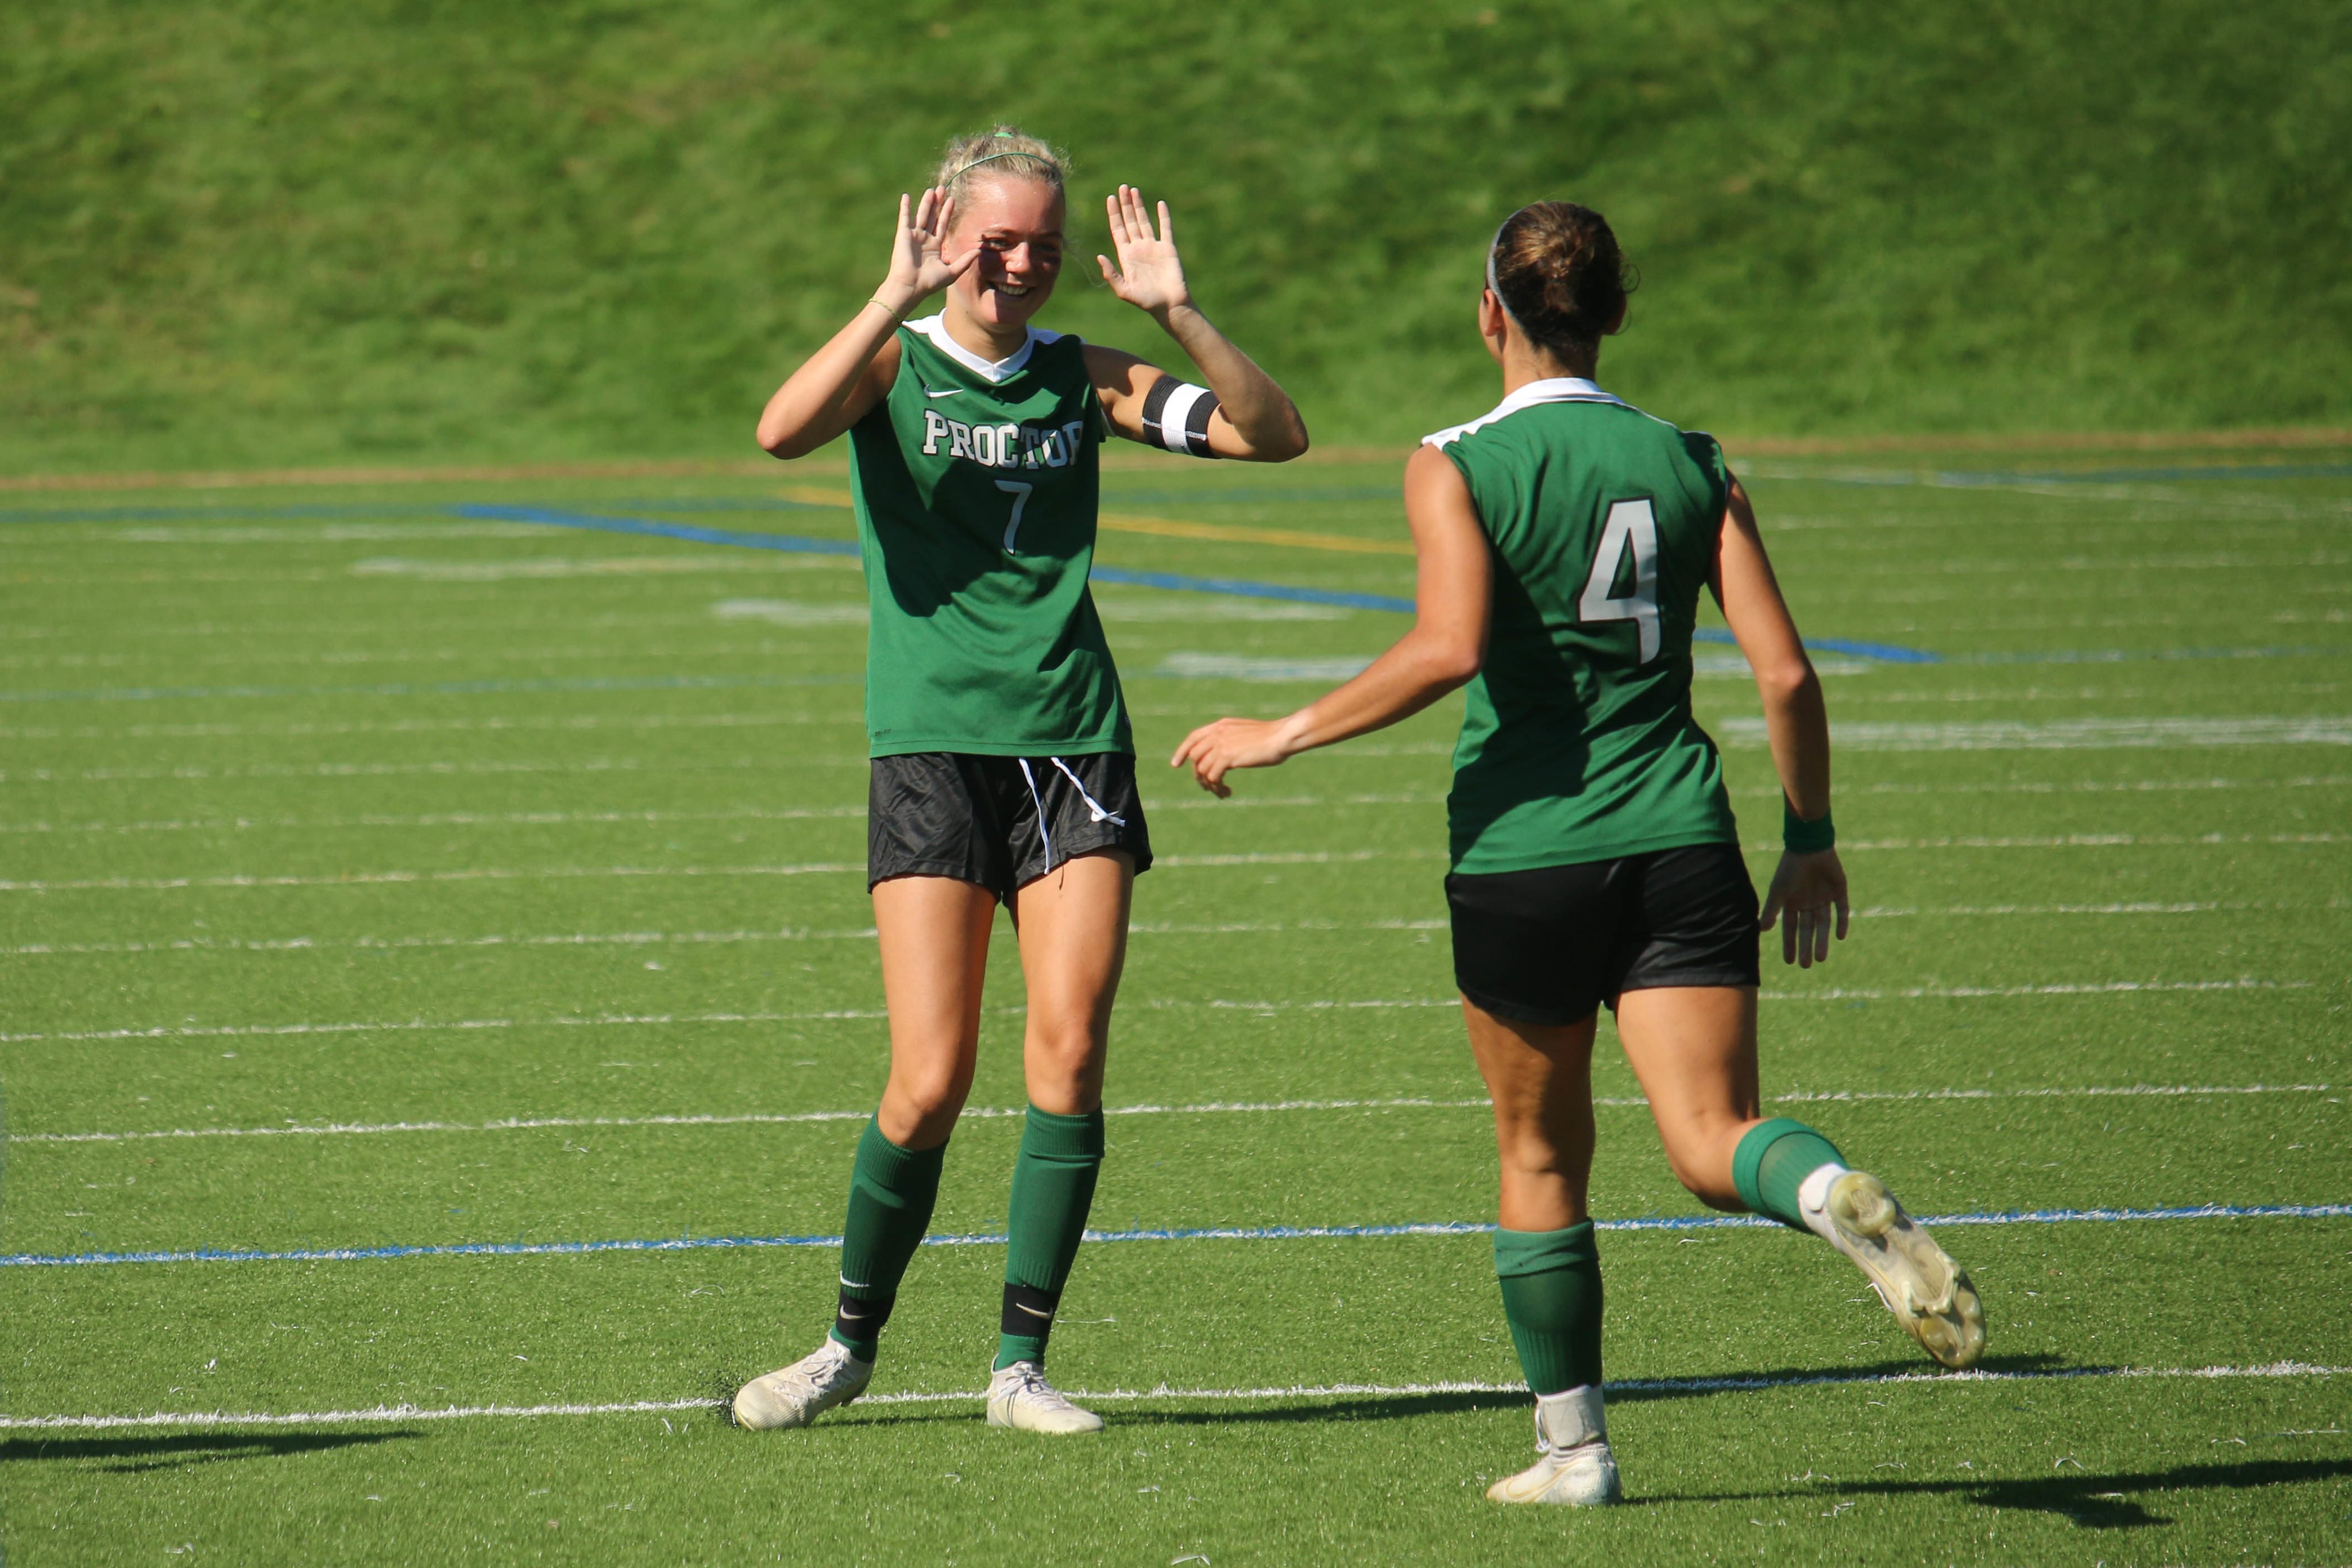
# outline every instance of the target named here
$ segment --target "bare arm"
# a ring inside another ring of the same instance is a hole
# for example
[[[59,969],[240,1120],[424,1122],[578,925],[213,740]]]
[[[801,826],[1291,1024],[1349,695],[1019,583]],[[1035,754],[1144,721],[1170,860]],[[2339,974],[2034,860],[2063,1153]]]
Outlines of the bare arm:
[[[757,426],[758,445],[777,458],[790,459],[818,449],[848,429],[887,395],[898,369],[897,326],[925,299],[966,271],[979,257],[977,247],[950,262],[941,252],[954,205],[942,190],[926,191],[918,208],[902,195],[888,274],[876,295],[830,341],[792,374],[768,401]]]
[[[1191,763],[1200,785],[1223,797],[1231,794],[1224,776],[1233,768],[1275,766],[1291,756],[1392,724],[1468,682],[1482,668],[1488,631],[1493,574],[1488,543],[1465,480],[1443,452],[1424,446],[1408,461],[1404,500],[1417,555],[1416,621],[1412,628],[1360,675],[1283,720],[1269,721],[1226,718],[1192,731],[1171,757],[1171,767]]]
[[[1139,192],[1123,184],[1107,202],[1110,233],[1118,261],[1097,256],[1105,280],[1118,297],[1147,311],[1201,369],[1219,403],[1207,429],[1211,450],[1220,458],[1274,462],[1289,460],[1306,452],[1309,441],[1303,421],[1289,396],[1199,310],[1189,294],[1166,202],[1158,203],[1159,229],[1155,235]],[[1090,370],[1114,429],[1131,439],[1145,439],[1141,410],[1150,387],[1165,373],[1133,355],[1089,345],[1087,352]]]
[[[1757,681],[1774,763],[1789,805],[1802,820],[1817,821],[1830,811],[1830,735],[1821,685],[1776,582],[1748,498],[1733,479],[1710,587]],[[1764,902],[1759,924],[1769,931],[1784,910],[1790,917],[1782,928],[1784,959],[1805,967],[1827,958],[1833,907],[1835,935],[1843,940],[1850,921],[1845,876],[1833,848],[1809,855],[1783,854]]]

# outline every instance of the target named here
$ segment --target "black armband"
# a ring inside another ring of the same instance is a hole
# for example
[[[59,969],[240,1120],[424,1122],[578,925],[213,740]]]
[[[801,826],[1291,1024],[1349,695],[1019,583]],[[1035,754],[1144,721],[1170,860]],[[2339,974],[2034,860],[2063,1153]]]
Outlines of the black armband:
[[[1142,412],[1142,426],[1145,439],[1173,452],[1204,458],[1214,458],[1208,440],[1208,423],[1220,404],[1213,391],[1164,374],[1147,391]]]

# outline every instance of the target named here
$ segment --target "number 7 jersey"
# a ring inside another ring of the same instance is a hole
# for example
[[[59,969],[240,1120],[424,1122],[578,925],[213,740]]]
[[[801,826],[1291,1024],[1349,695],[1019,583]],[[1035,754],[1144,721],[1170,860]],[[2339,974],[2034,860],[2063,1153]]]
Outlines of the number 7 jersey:
[[[1108,430],[1077,339],[1033,329],[1023,349],[992,364],[954,342],[937,316],[907,323],[898,334],[902,361],[890,394],[851,429],[853,486],[870,612],[866,705],[871,756],[931,752],[1031,756],[1133,752],[1120,685],[1087,584],[1097,527],[1100,445]]]
[[[1556,378],[1523,385],[1481,419],[1428,437],[1463,475],[1490,542],[1494,577],[1488,647],[1481,673],[1470,685],[1448,805],[1454,869],[1472,875],[1576,864],[1738,838],[1716,748],[1690,710],[1696,605],[1712,570],[1730,484],[1721,450],[1711,436],[1679,431],[1580,379]]]

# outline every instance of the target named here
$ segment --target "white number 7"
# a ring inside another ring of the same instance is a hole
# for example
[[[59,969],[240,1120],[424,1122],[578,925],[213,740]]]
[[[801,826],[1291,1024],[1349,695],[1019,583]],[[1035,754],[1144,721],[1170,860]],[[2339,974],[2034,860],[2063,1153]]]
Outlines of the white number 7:
[[[1615,502],[1610,509],[1592,569],[1578,606],[1579,618],[1588,623],[1632,619],[1638,627],[1638,664],[1645,664],[1659,655],[1662,640],[1656,583],[1657,538],[1654,510],[1650,499]],[[1633,594],[1625,599],[1611,596],[1623,553],[1629,543],[1634,559]]]
[[[996,488],[1013,496],[1011,516],[1003,536],[1003,547],[1008,553],[1015,552],[1016,534],[1021,523],[1025,504],[1034,487],[1030,483],[1007,480],[996,480]]]

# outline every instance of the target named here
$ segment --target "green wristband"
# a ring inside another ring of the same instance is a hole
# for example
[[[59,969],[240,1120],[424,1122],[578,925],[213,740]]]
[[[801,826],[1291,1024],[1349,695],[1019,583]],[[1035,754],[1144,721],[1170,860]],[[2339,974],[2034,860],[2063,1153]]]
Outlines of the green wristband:
[[[1835,844],[1835,834],[1831,814],[1826,812],[1817,819],[1808,820],[1801,818],[1784,795],[1783,838],[1784,850],[1793,854],[1812,854],[1831,849]]]

